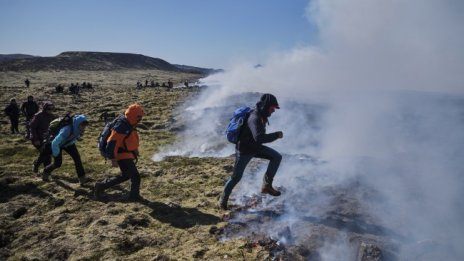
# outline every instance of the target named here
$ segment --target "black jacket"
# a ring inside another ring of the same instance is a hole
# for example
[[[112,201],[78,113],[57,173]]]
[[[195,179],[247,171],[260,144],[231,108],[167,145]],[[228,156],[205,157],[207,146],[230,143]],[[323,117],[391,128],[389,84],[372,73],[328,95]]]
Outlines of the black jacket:
[[[32,118],[39,110],[39,108],[38,104],[34,101],[26,101],[28,102],[24,102],[21,107],[21,111],[23,112],[24,116]]]
[[[267,123],[267,116],[260,107],[258,103],[256,108],[251,112],[247,120],[247,124],[244,124],[241,129],[239,136],[239,140],[236,147],[239,152],[242,153],[251,154],[256,153],[260,150],[263,143],[269,143],[274,141],[279,138],[277,132],[266,134],[265,124]],[[266,106],[263,107],[266,108]]]
[[[18,119],[20,115],[20,110],[17,104],[12,104],[10,103],[4,110],[5,114],[12,119]]]

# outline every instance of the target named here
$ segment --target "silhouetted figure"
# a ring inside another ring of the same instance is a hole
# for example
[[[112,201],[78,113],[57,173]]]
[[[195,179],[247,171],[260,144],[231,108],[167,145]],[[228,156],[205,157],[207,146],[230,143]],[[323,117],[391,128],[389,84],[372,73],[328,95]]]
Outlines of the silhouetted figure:
[[[6,106],[6,107],[4,110],[5,114],[9,117],[11,126],[11,132],[12,134],[17,133],[19,133],[18,127],[20,114],[20,109],[16,102],[16,100],[17,99],[13,98],[11,99],[10,100],[10,104]]]
[[[58,93],[63,93],[64,89],[64,88],[60,83],[59,85],[55,87],[55,91]]]
[[[78,85],[74,85],[72,82],[70,88],[69,86],[69,91],[71,94],[78,95],[79,93],[79,87]]]
[[[39,110],[39,106],[38,105],[34,100],[33,95],[32,97],[31,95],[27,97],[27,101],[23,103],[21,107],[21,111],[26,118],[26,121],[30,121],[33,117]]]
[[[186,80],[184,83],[184,86],[187,88],[189,88],[189,84]]]
[[[170,80],[168,80],[168,87],[169,89],[173,88],[173,82]]]
[[[33,95],[32,97],[31,95],[27,97],[27,101],[22,104],[20,110],[21,108],[21,111],[26,118],[26,130],[25,137],[28,138],[29,138],[30,134],[30,122],[34,116],[39,110],[39,106],[38,105],[34,100]]]
[[[166,83],[164,81],[161,86],[164,87],[166,87]]]
[[[30,83],[29,79],[26,79],[25,82],[26,87],[29,88],[30,84]]]
[[[152,87],[155,87],[155,84],[153,80],[150,82],[150,86]]]
[[[148,80],[146,80],[145,83],[145,87],[148,87]]]

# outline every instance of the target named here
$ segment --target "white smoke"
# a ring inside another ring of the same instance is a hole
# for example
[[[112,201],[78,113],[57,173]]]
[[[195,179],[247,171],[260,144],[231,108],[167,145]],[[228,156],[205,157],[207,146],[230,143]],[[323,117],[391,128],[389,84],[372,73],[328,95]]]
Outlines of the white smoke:
[[[233,153],[233,145],[228,145],[221,133],[234,108],[241,105],[253,105],[261,93],[272,93],[277,96],[281,107],[270,119],[271,125],[266,128],[268,132],[283,130],[284,138],[269,145],[285,155],[274,184],[286,187],[286,193],[273,203],[286,202],[289,216],[324,216],[330,207],[330,199],[323,195],[326,187],[339,186],[357,180],[376,191],[378,198],[370,199],[360,196],[373,218],[380,220],[385,228],[402,235],[412,242],[433,241],[446,246],[449,256],[458,259],[464,258],[464,252],[460,246],[464,240],[464,227],[461,223],[464,217],[463,191],[464,151],[464,51],[464,2],[456,0],[394,0],[390,1],[372,0],[315,0],[308,2],[307,15],[319,28],[319,45],[302,47],[269,57],[263,67],[255,68],[252,63],[239,64],[228,72],[214,75],[203,80],[210,87],[188,108],[189,116],[195,121],[187,121],[187,128],[179,142],[161,151],[156,157],[174,153],[190,156],[226,156]],[[259,189],[259,181],[263,172],[247,173],[232,195],[250,195]],[[301,198],[308,198],[306,207],[297,205]],[[400,249],[405,257],[412,251]],[[322,256],[327,254],[322,248]]]

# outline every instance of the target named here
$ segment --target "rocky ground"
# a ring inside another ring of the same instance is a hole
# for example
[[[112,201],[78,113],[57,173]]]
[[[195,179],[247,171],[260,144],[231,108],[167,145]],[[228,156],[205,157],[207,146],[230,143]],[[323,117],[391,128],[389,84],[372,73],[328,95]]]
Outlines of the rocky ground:
[[[375,220],[359,207],[359,198],[351,197],[353,189],[360,188],[358,183],[342,188],[328,188],[324,191],[333,199],[332,209],[323,216],[303,216],[292,222],[291,229],[273,221],[283,219],[285,210],[274,203],[270,208],[263,207],[262,202],[269,199],[258,194],[241,200],[242,204],[227,212],[216,209],[216,203],[225,180],[232,172],[233,158],[190,158],[174,156],[155,162],[150,159],[161,146],[175,142],[179,124],[174,124],[181,111],[178,106],[201,93],[201,88],[175,88],[171,90],[160,88],[135,89],[135,82],[147,79],[161,82],[171,79],[177,84],[198,79],[197,75],[148,71],[76,72],[0,73],[0,102],[4,107],[13,96],[21,103],[29,95],[34,95],[37,101],[53,100],[60,115],[68,111],[87,114],[91,123],[85,135],[78,145],[87,175],[91,180],[87,186],[79,186],[71,159],[65,154],[62,167],[54,172],[50,182],[44,182],[32,174],[31,167],[37,152],[22,135],[11,135],[6,117],[1,118],[0,141],[0,260],[402,260],[396,256],[398,245],[386,228],[376,225]],[[139,128],[141,140],[140,157],[138,166],[142,178],[141,193],[145,200],[133,203],[125,200],[128,190],[127,182],[109,191],[101,201],[93,198],[93,185],[96,181],[118,173],[118,169],[113,168],[100,156],[96,146],[96,139],[103,126],[100,116],[104,111],[119,113],[134,101],[142,104],[147,112]],[[84,91],[79,96],[54,93],[55,85],[84,81],[91,82],[97,87],[92,91]],[[325,257],[325,253],[338,250],[327,248],[327,242],[336,247],[341,231],[354,251],[352,256]],[[22,83],[26,76],[32,81],[31,87],[27,90]],[[296,230],[309,232],[305,236],[296,236],[291,233]],[[417,256],[421,256],[430,245],[419,247]]]

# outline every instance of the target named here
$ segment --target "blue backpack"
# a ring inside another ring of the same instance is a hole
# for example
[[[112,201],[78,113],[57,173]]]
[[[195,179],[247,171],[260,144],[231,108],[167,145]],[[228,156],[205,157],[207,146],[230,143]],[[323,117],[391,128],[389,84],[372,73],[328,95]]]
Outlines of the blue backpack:
[[[113,121],[106,123],[97,140],[97,146],[99,150],[101,155],[106,159],[109,157],[107,150],[107,140],[116,124],[116,123],[121,122],[125,123],[129,127],[130,131],[126,135],[124,139],[124,141],[129,136],[132,131],[132,128],[128,121],[127,121],[123,115],[120,115],[113,120]]]
[[[226,130],[226,135],[229,142],[236,144],[238,141],[240,130],[240,129],[244,123],[246,123],[247,117],[248,119],[249,113],[253,110],[249,107],[247,107],[243,106],[245,107],[240,107],[234,111],[233,117],[230,120]]]

